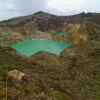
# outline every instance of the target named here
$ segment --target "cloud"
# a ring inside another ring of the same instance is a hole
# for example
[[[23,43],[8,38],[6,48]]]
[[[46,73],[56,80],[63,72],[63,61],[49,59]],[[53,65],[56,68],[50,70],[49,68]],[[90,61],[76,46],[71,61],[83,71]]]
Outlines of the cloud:
[[[48,2],[47,11],[51,13],[53,13],[59,15],[68,15],[75,14],[80,12],[79,8],[78,8],[82,2],[81,1],[83,0],[77,0],[81,2],[76,3],[75,4],[76,0],[69,0],[71,1],[65,0],[51,0],[49,1]]]
[[[32,13],[37,11],[47,9],[45,8],[46,4],[46,0],[16,0],[15,3],[16,7],[18,8],[21,13],[26,14]]]
[[[67,15],[79,13],[84,11],[89,12],[99,12],[100,10],[100,5],[99,7],[100,1],[100,0],[0,0],[0,20],[2,20],[15,17],[20,16],[29,15],[27,14],[32,14],[38,11],[44,11],[55,14],[60,15]]]
[[[45,11],[46,7],[46,0],[2,0],[4,1],[0,0],[0,6],[1,4],[0,9],[0,20],[11,18],[19,16],[22,16],[35,13],[36,12],[41,10]]]

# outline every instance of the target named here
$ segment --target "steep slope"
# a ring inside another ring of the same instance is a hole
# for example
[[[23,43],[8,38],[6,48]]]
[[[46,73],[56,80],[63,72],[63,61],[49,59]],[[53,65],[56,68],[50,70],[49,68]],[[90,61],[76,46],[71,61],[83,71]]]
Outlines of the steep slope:
[[[44,52],[40,52],[30,57],[25,57],[18,54],[12,49],[7,47],[0,47],[0,98],[1,100],[6,99],[6,93],[5,95],[6,87],[7,84],[7,91],[8,99],[13,100],[19,100],[17,99],[24,100],[38,100],[36,99],[43,100],[49,100],[47,99],[54,100],[99,100],[100,96],[99,94],[100,92],[100,85],[99,87],[100,81],[100,75],[99,77],[100,69],[100,43],[98,42],[89,42],[73,46],[64,50],[61,55],[63,57],[61,57]],[[8,71],[18,70],[26,74],[22,77],[21,81],[18,80],[13,77],[9,77],[7,73]],[[8,80],[8,83],[6,83],[6,80]]]
[[[61,41],[66,41],[75,43],[79,43],[90,40],[93,38],[93,40],[100,40],[99,37],[99,26],[100,14],[98,13],[83,13],[71,16],[58,16],[43,12],[41,12],[41,11],[34,14],[26,16],[20,17],[15,18],[0,22],[0,32],[1,30],[0,36],[4,37],[1,40],[3,45],[8,45],[15,42],[12,41],[17,41],[28,39],[39,39],[37,38],[41,39],[45,37],[47,40],[49,35],[50,39]],[[50,33],[57,31],[67,31],[69,30],[73,31],[70,34],[66,35],[60,34],[62,35],[53,35]],[[12,40],[8,42],[7,36],[12,34],[14,37],[16,36],[16,38],[14,38],[9,37],[9,40]],[[7,39],[7,41],[5,41],[9,43],[4,43],[4,38]],[[9,35],[3,35],[6,33]],[[87,18],[87,22],[86,20]],[[41,33],[41,37],[40,35]],[[9,31],[11,32],[8,32]]]
[[[10,44],[15,43],[24,39],[24,36],[22,35],[18,32],[13,31],[13,30],[6,27],[2,28],[0,28],[0,46],[6,46]]]
[[[99,64],[100,64],[100,42],[95,41],[92,41],[88,42],[82,43],[78,45],[75,45],[64,50],[61,54],[61,56],[67,58],[65,57],[70,58],[71,58],[75,60],[76,62],[76,66],[80,68],[96,66]]]
[[[98,18],[94,16],[94,17],[85,18],[82,24],[81,25],[77,24],[68,26],[68,30],[69,29],[74,31],[69,34],[68,34],[67,38],[69,42],[70,41],[76,44],[77,44],[88,41],[93,40],[100,41],[100,24],[99,23],[100,17],[98,17]]]

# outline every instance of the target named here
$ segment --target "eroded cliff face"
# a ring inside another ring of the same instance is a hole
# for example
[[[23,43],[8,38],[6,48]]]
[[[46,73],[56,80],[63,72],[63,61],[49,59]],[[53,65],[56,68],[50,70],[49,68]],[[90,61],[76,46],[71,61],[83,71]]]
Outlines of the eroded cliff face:
[[[92,22],[87,19],[84,19],[83,23],[81,24],[69,24],[67,28],[68,30],[72,30],[72,31],[69,35],[68,33],[67,40],[75,44],[79,44],[85,42],[93,40],[96,41],[100,41],[100,25],[97,24]]]
[[[84,14],[84,13],[71,16],[58,16],[47,13],[41,12],[39,12],[32,15],[21,17],[16,18],[1,22],[0,23],[0,35],[1,45],[3,45],[7,46],[18,41],[28,39],[51,39],[60,41],[71,42],[75,44],[77,44],[91,40],[100,40],[100,24],[97,23],[99,22],[94,20],[96,15],[94,14]],[[52,32],[56,32],[57,31],[72,31],[68,34],[52,35]],[[87,21],[85,20],[87,17]],[[100,15],[98,14],[97,14],[98,16]],[[98,19],[99,21],[99,16]]]

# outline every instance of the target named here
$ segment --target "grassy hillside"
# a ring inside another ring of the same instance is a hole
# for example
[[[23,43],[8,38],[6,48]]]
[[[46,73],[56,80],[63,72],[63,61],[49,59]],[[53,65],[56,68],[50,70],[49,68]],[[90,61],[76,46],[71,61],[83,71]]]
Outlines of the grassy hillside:
[[[100,43],[98,42],[87,42],[82,44],[73,46],[69,48],[64,50],[61,55],[61,57],[44,52],[40,52],[30,57],[25,57],[18,54],[13,49],[6,47],[0,47],[0,99],[2,100],[6,100],[6,84],[8,88],[7,87],[8,100],[19,100],[17,99],[24,100],[38,100],[36,99],[43,100],[49,100],[47,99],[56,100],[99,100],[100,98],[100,91],[99,93],[100,87],[100,75],[99,77],[100,69]],[[20,71],[24,73],[25,73],[25,75],[20,82],[19,80],[18,80],[8,76],[7,72],[14,70],[15,69]],[[7,85],[6,83],[6,77],[8,81]]]
[[[26,20],[31,18],[32,16],[33,15],[30,15],[26,16],[18,17],[6,20],[0,22],[0,26],[12,25],[16,25],[26,21]]]

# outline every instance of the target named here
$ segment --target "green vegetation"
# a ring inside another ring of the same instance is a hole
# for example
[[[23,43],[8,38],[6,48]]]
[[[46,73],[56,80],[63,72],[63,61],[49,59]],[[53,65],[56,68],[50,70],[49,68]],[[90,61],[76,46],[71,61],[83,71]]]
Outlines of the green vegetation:
[[[0,46],[9,46],[9,45],[18,41],[23,40],[24,37],[20,34],[18,32],[14,32],[10,29],[6,28],[2,28],[1,30],[0,28]]]
[[[9,64],[11,65],[7,64],[2,65],[0,67],[0,71],[4,70],[8,70],[9,71],[15,69],[20,70],[24,69],[22,67],[13,65]]]
[[[100,75],[99,77],[100,69],[100,51],[100,44],[99,42],[91,41],[93,42],[88,42],[78,45],[73,46],[66,49],[64,51],[61,55],[62,56],[57,56],[49,53],[43,52],[36,53],[36,54],[30,57],[25,57],[18,54],[12,49],[8,47],[0,47],[0,87],[1,85],[0,89],[0,99],[4,99],[5,97],[5,87],[6,83],[7,71],[8,69],[8,71],[16,69],[25,73],[26,74],[21,81],[13,79],[13,77],[8,77],[8,89],[7,87],[8,95],[8,99],[11,100],[15,99],[16,100],[20,99],[23,100],[26,98],[26,100],[35,100],[39,99],[41,100],[50,98],[56,100],[99,100],[100,96],[100,91],[99,93],[100,87]],[[71,55],[71,52],[73,52],[73,55]]]
[[[26,16],[18,17],[14,18],[3,21],[0,22],[1,27],[3,25],[13,25],[20,24],[22,22],[26,21],[27,19],[32,17],[32,15],[28,15],[30,16]]]
[[[87,19],[87,20],[96,24],[100,25],[100,15],[95,15],[95,16],[88,18]]]

